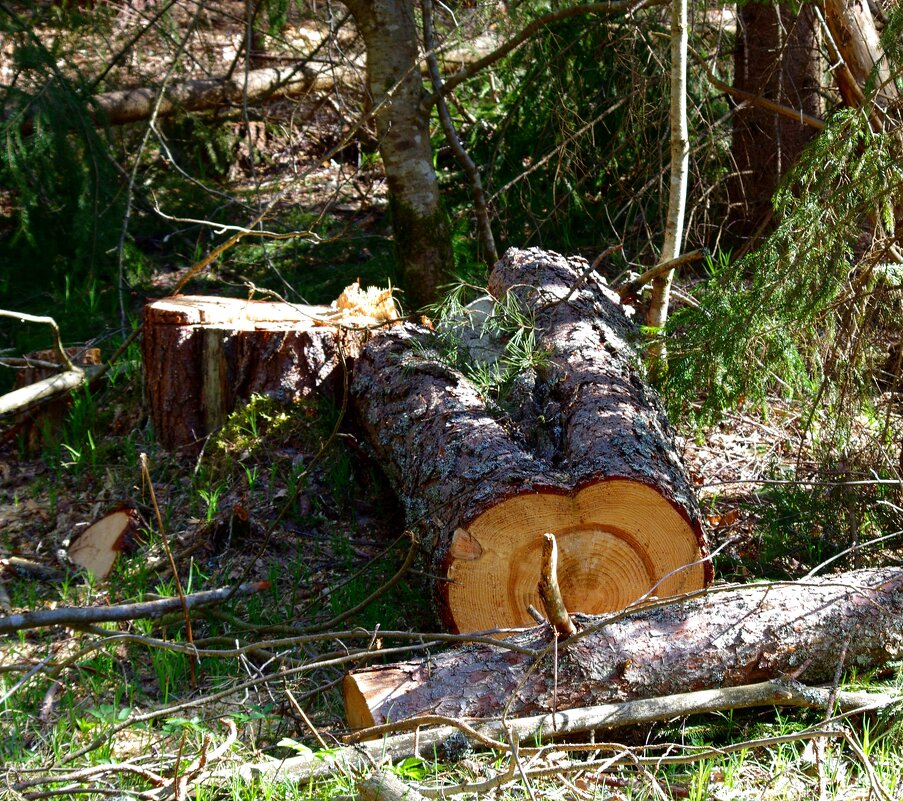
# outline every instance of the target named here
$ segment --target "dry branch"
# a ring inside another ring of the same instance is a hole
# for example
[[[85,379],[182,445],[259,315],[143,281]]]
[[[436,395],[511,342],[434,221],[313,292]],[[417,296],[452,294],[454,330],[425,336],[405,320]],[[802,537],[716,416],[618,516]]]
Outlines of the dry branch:
[[[754,685],[690,693],[566,711],[551,715],[473,722],[472,727],[462,722],[431,716],[385,728],[405,732],[384,737],[384,731],[359,733],[374,738],[335,750],[328,758],[315,754],[307,754],[283,760],[269,759],[263,762],[243,764],[236,769],[218,769],[198,778],[208,787],[227,785],[236,773],[247,781],[257,780],[290,779],[303,783],[349,770],[372,770],[373,766],[414,756],[432,759],[436,753],[457,754],[468,740],[477,745],[514,737],[522,742],[532,741],[549,742],[559,737],[601,729],[633,726],[695,714],[760,706],[792,706],[828,709],[832,694],[830,689],[807,687],[796,682],[777,680]],[[898,697],[877,693],[842,691],[836,694],[837,707],[843,711],[874,711],[897,701]],[[509,750],[506,744],[498,743],[498,748]]]
[[[784,676],[815,682],[832,680],[840,666],[871,669],[903,655],[903,569],[885,568],[792,582],[723,588],[676,600],[660,600],[608,617],[576,617],[582,632],[558,645],[557,687],[553,687],[552,630],[541,626],[510,639],[513,643],[533,649],[538,658],[483,645],[457,648],[431,658],[357,670],[347,675],[344,688],[348,719],[355,728],[421,715],[427,711],[452,717],[481,718],[497,716],[506,704],[519,715],[691,691],[702,688],[728,687]],[[839,666],[838,639],[850,637],[845,663]]]
[[[73,370],[57,374],[22,388],[8,392],[0,397],[0,415],[22,410],[38,402],[67,394],[85,383],[85,373],[81,370]]]
[[[563,636],[573,636],[577,631],[562,598],[557,575],[558,549],[554,534],[546,533],[543,538],[541,578],[538,587],[538,593],[547,617],[558,633]]]
[[[664,275],[684,265],[702,259],[706,254],[706,250],[695,250],[680,255],[675,258],[659,264],[645,271],[636,277],[617,287],[616,291],[621,299],[626,299],[637,295],[644,286],[654,279]]]
[[[166,598],[152,601],[103,607],[66,607],[22,613],[0,618],[0,634],[7,634],[29,629],[53,626],[66,626],[74,628],[95,623],[130,620],[142,618],[156,618],[183,609],[183,604],[189,609],[224,601],[232,592],[232,588],[227,587],[188,595],[183,598]],[[257,581],[239,585],[234,594],[247,595],[269,589],[269,581]]]
[[[63,347],[58,326],[55,320],[48,316],[40,316],[0,309],[0,317],[16,319],[26,322],[48,325],[53,331],[55,360],[65,368],[65,372],[50,376],[0,396],[0,416],[24,409],[37,402],[65,394],[82,385],[85,381],[85,371],[71,362],[69,352]]]

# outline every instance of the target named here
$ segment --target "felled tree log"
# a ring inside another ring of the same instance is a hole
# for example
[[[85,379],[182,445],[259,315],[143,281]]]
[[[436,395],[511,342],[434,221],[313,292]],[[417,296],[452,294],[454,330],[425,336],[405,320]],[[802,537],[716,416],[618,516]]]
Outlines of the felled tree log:
[[[257,102],[266,99],[332,90],[339,82],[351,80],[352,74],[359,74],[346,68],[329,69],[318,71],[305,65],[296,65],[288,67],[256,69],[230,77],[216,77],[175,82],[167,86],[156,110],[157,117],[170,116],[178,111],[204,111]],[[99,94],[93,98],[93,103],[104,123],[118,125],[148,119],[157,104],[159,90],[155,87],[138,87]]]
[[[62,372],[63,354],[51,349],[29,353],[24,360],[26,366],[17,373],[13,390],[0,398],[0,414],[20,410],[17,415],[14,430],[30,453],[42,448],[48,439],[56,436],[63,425],[72,401],[70,392],[85,383],[89,369],[100,364],[100,348],[65,348],[65,355],[75,369]]]
[[[337,325],[328,324],[334,308],[201,296],[177,296],[150,303],[145,307],[143,350],[150,415],[158,441],[168,449],[196,446],[204,436],[218,429],[240,402],[248,400],[252,394],[266,395],[288,403],[321,390],[326,394],[340,391],[344,381],[342,359],[355,356],[363,343],[363,331],[338,326],[342,319],[333,317]],[[379,322],[365,315],[347,319],[358,327]]]
[[[903,569],[891,568],[858,571],[802,581],[725,588],[697,597],[629,612],[607,624],[604,617],[580,617],[578,623],[584,634],[559,644],[556,683],[550,626],[537,627],[506,641],[543,654],[535,671],[533,655],[481,644],[464,646],[424,660],[360,669],[347,675],[343,686],[348,722],[354,727],[365,727],[429,713],[458,718],[484,718],[498,716],[513,697],[508,713],[513,716],[714,688],[729,687],[778,678],[798,679],[810,683],[832,680],[841,668],[871,669],[903,656]]]
[[[510,250],[494,268],[488,288],[497,299],[513,291],[526,315],[533,314],[539,346],[550,355],[513,417],[491,413],[476,387],[438,358],[430,331],[410,324],[375,334],[356,363],[352,392],[364,428],[407,508],[409,523],[420,531],[443,621],[454,632],[531,624],[527,605],[539,606],[537,584],[544,533],[556,535],[560,549],[558,575],[565,604],[570,612],[597,613],[622,608],[649,591],[664,596],[702,587],[710,576],[695,499],[675,449],[673,435],[655,393],[645,384],[631,340],[635,332],[614,295],[596,279],[586,280],[587,263],[536,250]]]

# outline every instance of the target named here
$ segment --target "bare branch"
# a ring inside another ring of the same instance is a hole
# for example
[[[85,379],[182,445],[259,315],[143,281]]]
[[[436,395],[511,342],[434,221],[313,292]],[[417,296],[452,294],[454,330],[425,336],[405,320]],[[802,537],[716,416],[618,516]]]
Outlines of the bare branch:
[[[269,581],[257,581],[243,584],[234,589],[228,587],[185,595],[183,599],[176,597],[144,602],[103,607],[66,607],[22,613],[0,618],[0,634],[12,633],[27,629],[55,626],[67,626],[76,628],[86,624],[159,617],[182,608],[190,609],[223,601],[232,593],[246,595],[269,589]]]
[[[437,59],[435,53],[432,17],[432,0],[421,0],[424,42],[427,64],[430,77],[436,96],[436,106],[440,121],[447,140],[460,166],[470,181],[479,234],[486,262],[491,265],[499,259],[491,227],[488,209],[479,170],[465,149],[455,129],[445,99],[442,80]]]
[[[64,366],[68,371],[73,371],[78,372],[78,368],[71,362],[62,344],[59,328],[54,318],[47,316],[36,316],[30,314],[0,309],[0,317],[15,319],[25,322],[50,325],[54,338],[54,347],[60,357],[60,364]]]
[[[637,294],[641,288],[655,278],[666,274],[679,267],[699,260],[705,257],[707,250],[700,249],[688,252],[650,268],[637,277],[617,288],[618,295],[623,299]]]
[[[556,540],[553,534],[547,532],[543,537],[541,577],[538,586],[538,591],[544,610],[549,621],[560,635],[568,637],[576,634],[577,630],[569,615],[562,597],[557,575],[558,550]]]
[[[570,18],[592,14],[608,15],[629,14],[648,7],[663,5],[669,0],[642,0],[635,2],[628,0],[612,0],[611,2],[584,4],[562,9],[546,14],[532,21],[519,33],[485,56],[479,59],[446,80],[441,94],[447,94],[482,70],[498,61],[517,48],[541,29],[555,22]],[[425,107],[430,107],[437,102],[439,93],[435,92],[425,102]]]

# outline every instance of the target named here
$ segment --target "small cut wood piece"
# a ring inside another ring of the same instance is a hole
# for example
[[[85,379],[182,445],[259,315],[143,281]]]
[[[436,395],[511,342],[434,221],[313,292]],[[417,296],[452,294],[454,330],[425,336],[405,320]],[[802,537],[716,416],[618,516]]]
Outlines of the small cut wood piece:
[[[505,709],[512,717],[759,682],[774,679],[790,679],[813,683],[829,681],[847,665],[865,671],[903,657],[903,569],[886,567],[798,581],[722,588],[701,596],[629,610],[610,620],[603,617],[577,617],[582,634],[558,644],[556,665],[552,630],[547,624],[511,638],[525,653],[498,646],[471,643],[425,659],[354,670],[345,677],[343,688],[347,717],[351,727],[360,728],[431,714],[460,719],[495,718]]]
[[[68,555],[72,562],[84,568],[96,578],[104,579],[108,576],[120,553],[132,550],[136,544],[141,520],[140,516],[135,509],[123,507],[106,514],[82,532],[69,546]]]
[[[554,533],[560,550],[558,578],[565,607],[569,612],[595,614],[622,608],[649,592],[662,597],[703,587],[711,575],[695,498],[676,450],[674,436],[655,393],[645,382],[633,342],[637,334],[616,297],[596,276],[580,282],[587,271],[585,262],[537,250],[511,250],[494,267],[488,287],[498,306],[515,298],[525,316],[534,318],[537,348],[549,355],[547,363],[523,378],[522,399],[508,415],[491,412],[477,387],[439,359],[433,332],[409,324],[375,334],[356,363],[351,393],[367,436],[407,508],[409,524],[419,529],[442,619],[452,631],[472,631],[533,624],[527,608],[541,606],[537,592],[544,533]]]
[[[366,327],[381,324],[396,315],[390,291],[367,293],[349,286],[333,307],[313,306],[206,296],[175,296],[150,303],[145,307],[143,351],[150,413],[157,439],[168,449],[198,447],[203,437],[221,427],[230,413],[254,394],[266,395],[288,403],[321,391],[328,395],[340,393],[343,385],[344,359],[353,359],[362,345]],[[373,310],[355,305],[361,297],[366,301],[371,293],[379,303]]]

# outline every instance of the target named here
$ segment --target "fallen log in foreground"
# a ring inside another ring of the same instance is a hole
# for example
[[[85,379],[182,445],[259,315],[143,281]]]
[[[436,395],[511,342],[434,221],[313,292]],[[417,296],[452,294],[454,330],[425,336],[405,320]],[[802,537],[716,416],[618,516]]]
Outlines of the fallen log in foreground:
[[[512,716],[753,683],[781,677],[813,683],[832,680],[841,668],[871,669],[903,656],[903,568],[864,570],[794,582],[717,588],[674,602],[658,601],[609,617],[579,616],[580,635],[559,643],[556,667],[552,633],[548,625],[531,629],[506,641],[531,649],[534,655],[481,644],[457,648],[426,659],[360,669],[347,674],[343,687],[347,718],[352,727],[366,727],[430,713],[455,718],[492,718],[506,709]]]
[[[643,380],[641,360],[631,344],[637,334],[616,297],[597,276],[589,277],[586,262],[535,249],[510,251],[496,264],[488,284],[498,308],[514,302],[531,325],[538,351],[548,355],[528,378],[522,404],[508,415],[491,408],[476,386],[442,360],[434,332],[409,324],[376,333],[356,362],[351,392],[364,430],[408,511],[409,524],[420,532],[442,620],[454,632],[529,625],[528,605],[539,606],[537,586],[544,533],[555,534],[560,548],[558,576],[566,609],[590,614],[622,609],[651,590],[660,597],[702,588],[711,575],[694,495],[675,447],[673,434],[655,393]],[[461,321],[462,337],[476,338],[469,322]]]

